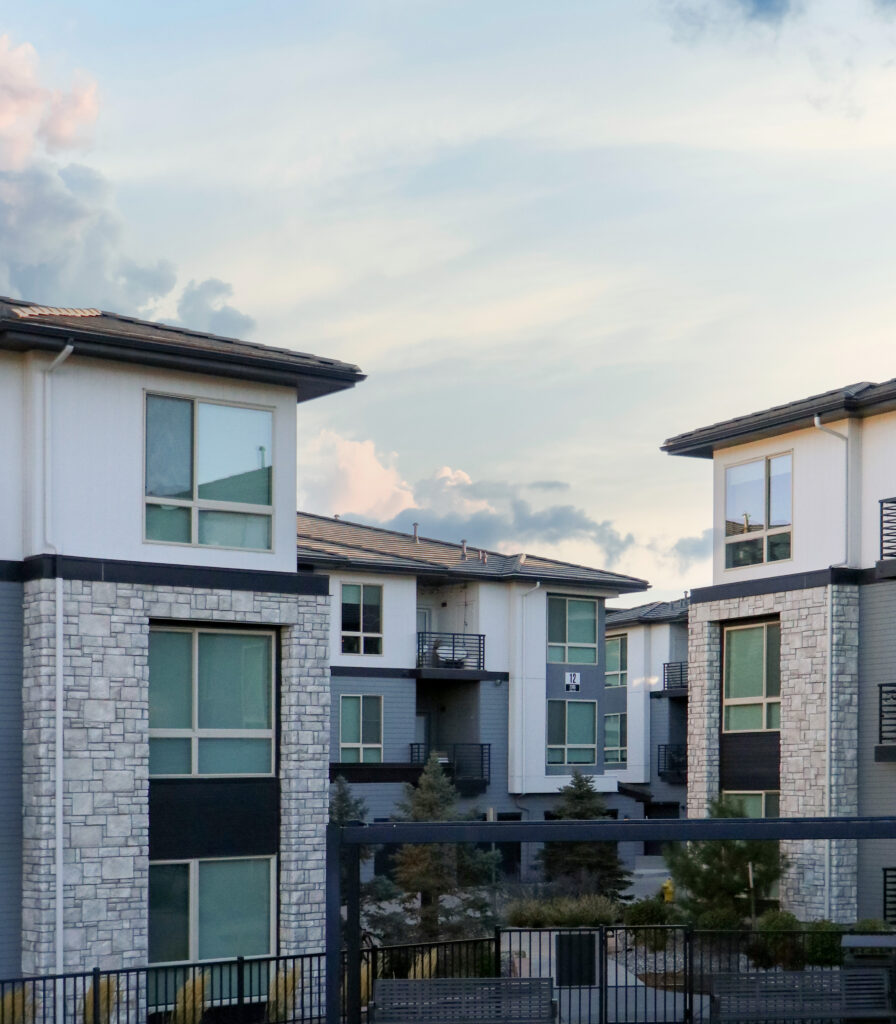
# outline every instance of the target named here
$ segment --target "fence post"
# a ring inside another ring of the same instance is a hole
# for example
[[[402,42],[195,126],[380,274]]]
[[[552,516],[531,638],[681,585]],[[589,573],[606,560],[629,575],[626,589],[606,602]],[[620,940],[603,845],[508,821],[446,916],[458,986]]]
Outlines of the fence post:
[[[494,948],[493,952],[494,962],[493,972],[495,977],[499,978],[503,976],[501,957],[501,926],[495,926],[494,931]]]
[[[692,925],[687,925],[684,931],[685,971],[685,1023],[689,1024],[693,1021],[694,993],[694,933]]]
[[[242,956],[238,956],[236,961],[237,971],[237,1019],[239,1024],[243,1024],[244,1019],[245,997],[245,987],[244,974],[245,958]]]
[[[608,979],[607,932],[606,926],[600,926],[598,930],[598,958],[600,974],[598,981],[599,1013],[599,1024],[607,1024]]]
[[[103,1024],[103,1020],[101,1013],[100,982],[101,983],[100,969],[97,965],[92,972],[92,984],[93,1024]]]
[[[347,864],[346,923],[347,976],[346,983],[347,1009],[347,1024],[361,1024],[361,989],[360,982],[361,962],[360,939],[360,847],[356,844],[347,844],[345,848]]]

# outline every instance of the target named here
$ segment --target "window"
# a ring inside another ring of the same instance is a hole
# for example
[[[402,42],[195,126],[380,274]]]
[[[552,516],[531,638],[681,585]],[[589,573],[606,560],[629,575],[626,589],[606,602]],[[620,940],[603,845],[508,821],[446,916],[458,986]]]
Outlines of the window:
[[[608,714],[604,716],[605,731],[604,740],[604,761],[607,766],[616,765],[624,765],[627,761],[627,714],[622,712],[617,714]]]
[[[147,541],[220,547],[272,550],[272,445],[273,413],[267,410],[151,394],[146,397],[145,500],[145,537]]]
[[[723,730],[727,732],[774,730],[780,729],[780,624],[775,622],[758,625],[726,628],[724,634]]]
[[[149,638],[149,772],[151,776],[226,775],[270,775],[274,772],[273,689],[274,637],[271,633],[180,629],[152,629]]]
[[[780,795],[778,791],[761,791],[741,792],[723,791],[722,795],[733,802],[737,802],[741,809],[741,816],[747,818],[779,818],[779,803]]]
[[[625,687],[627,683],[627,635],[606,638],[604,647],[605,655],[605,687]]]
[[[592,600],[551,596],[548,600],[548,661],[554,663],[597,664],[597,602]]]
[[[355,763],[382,763],[382,696],[343,695],[340,701],[340,761]]]
[[[725,568],[735,568],[766,562],[785,560],[791,558],[792,522],[792,455],[788,453],[728,467],[726,473]]]
[[[596,701],[548,700],[547,705],[547,764],[596,764]]]
[[[275,878],[272,858],[242,858],[226,860],[201,860],[155,863],[149,865],[149,962],[153,964],[231,958],[242,956],[268,955],[273,951],[274,901],[273,885]]]
[[[382,585],[343,584],[341,590],[342,653],[382,655]]]

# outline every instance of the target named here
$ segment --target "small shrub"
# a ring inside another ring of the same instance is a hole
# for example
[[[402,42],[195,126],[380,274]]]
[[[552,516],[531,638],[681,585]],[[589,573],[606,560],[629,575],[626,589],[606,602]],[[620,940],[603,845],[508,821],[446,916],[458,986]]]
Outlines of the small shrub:
[[[709,931],[737,931],[742,928],[743,922],[739,913],[731,908],[723,907],[707,909],[699,914],[695,922],[698,929]]]
[[[206,976],[203,972],[187,979],[180,988],[177,993],[174,1006],[169,1019],[169,1024],[200,1024],[206,1008]]]
[[[890,933],[894,930],[889,923],[883,920],[874,918],[858,920],[849,930],[851,933],[866,934],[885,934]]]
[[[818,920],[812,922],[808,925],[806,941],[806,960],[808,964],[819,966],[840,966],[842,962],[841,940],[844,927],[828,920]]]
[[[794,915],[785,911],[771,910],[764,913],[758,920],[755,934],[747,949],[747,954],[757,967],[768,968],[778,965],[787,970],[801,970],[806,964],[806,955],[798,933],[802,926]]]
[[[509,904],[506,911],[506,920],[509,925],[515,927],[543,928],[594,927],[611,924],[618,920],[620,915],[619,905],[611,899],[599,894],[588,893],[577,896],[555,897],[547,900],[532,898],[518,900]]]
[[[20,986],[6,990],[0,1002],[0,1020],[5,1024],[27,1024],[34,1019],[35,1006],[32,986]]]
[[[530,898],[526,898],[513,901],[507,906],[505,914],[507,922],[511,927],[524,927],[539,928],[544,926],[547,916],[546,901]]]
[[[651,925],[664,925],[669,923],[671,914],[668,905],[660,898],[654,897],[637,901],[625,908],[623,920],[626,926],[638,929],[634,935],[635,941],[656,952],[665,947],[668,934],[665,929],[644,927]]]

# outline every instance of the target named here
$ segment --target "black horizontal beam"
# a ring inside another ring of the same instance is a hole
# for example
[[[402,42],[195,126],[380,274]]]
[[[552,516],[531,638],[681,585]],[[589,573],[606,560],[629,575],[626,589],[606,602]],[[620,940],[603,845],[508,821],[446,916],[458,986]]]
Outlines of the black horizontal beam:
[[[341,828],[341,842],[348,845],[450,843],[466,842],[633,841],[649,840],[670,842],[681,841],[730,839],[774,840],[887,839],[896,838],[896,817],[795,818],[783,819],[685,819],[614,820],[610,819],[586,821],[568,820],[544,822],[398,822],[351,825]]]

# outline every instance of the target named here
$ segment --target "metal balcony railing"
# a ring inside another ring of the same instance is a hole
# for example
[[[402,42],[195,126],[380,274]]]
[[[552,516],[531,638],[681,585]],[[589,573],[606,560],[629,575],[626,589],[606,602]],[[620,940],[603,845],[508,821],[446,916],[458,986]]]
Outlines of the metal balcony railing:
[[[687,757],[686,744],[663,744],[657,746],[657,771],[659,776],[667,781],[686,781],[687,773]]]
[[[431,753],[437,753],[447,775],[458,785],[466,782],[483,783],[488,784],[490,780],[490,744],[468,743],[451,744],[438,748],[431,748],[427,743],[411,743],[410,748],[410,760],[412,764],[425,764]]]
[[[687,689],[688,683],[688,664],[685,660],[684,662],[677,662],[665,663],[663,667],[663,690],[676,689]]]
[[[896,683],[885,683],[879,685],[879,745],[896,745]]]
[[[896,558],[896,497],[880,500],[880,559],[883,560]]]
[[[484,670],[485,635],[466,634],[431,632],[417,632],[417,668],[426,668]]]

